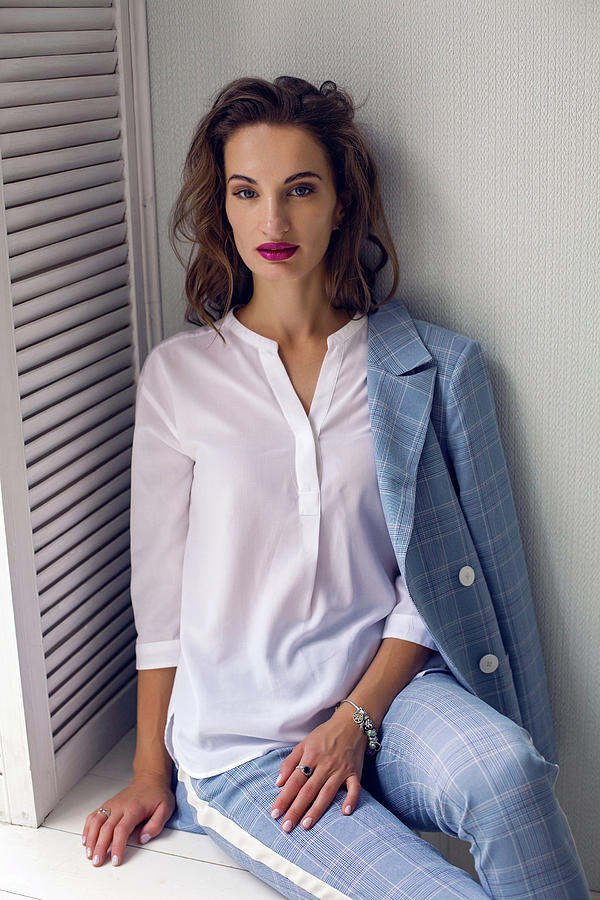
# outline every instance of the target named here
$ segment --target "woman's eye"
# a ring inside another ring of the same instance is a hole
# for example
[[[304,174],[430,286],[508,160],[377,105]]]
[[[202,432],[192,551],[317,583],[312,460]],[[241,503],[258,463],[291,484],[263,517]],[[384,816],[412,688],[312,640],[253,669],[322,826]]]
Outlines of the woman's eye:
[[[292,189],[294,190],[298,190],[307,191],[307,193],[305,194],[301,194],[295,196],[300,196],[304,197],[313,192],[313,189],[305,185],[299,185]]]
[[[251,193],[255,193],[252,189],[246,188],[236,192],[234,192],[236,196],[240,196],[246,192],[248,191]],[[242,197],[242,199],[246,199],[248,198]]]

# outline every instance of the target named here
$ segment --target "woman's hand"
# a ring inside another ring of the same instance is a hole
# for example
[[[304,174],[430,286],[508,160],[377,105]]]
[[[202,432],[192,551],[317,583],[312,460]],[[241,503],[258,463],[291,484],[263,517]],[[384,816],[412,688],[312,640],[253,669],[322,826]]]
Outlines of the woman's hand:
[[[142,837],[149,835],[142,843],[159,834],[175,809],[175,797],[164,777],[152,774],[137,774],[127,787],[103,804],[111,813],[110,818],[96,811],[86,817],[83,833],[83,842],[89,859],[93,860],[93,865],[102,866],[109,846],[112,842],[112,860],[114,865],[119,865],[122,861],[126,843],[131,833],[140,822],[146,822]]]
[[[279,777],[276,784],[285,786],[273,804],[271,814],[275,819],[284,814],[283,829],[290,832],[302,817],[302,827],[308,829],[320,818],[330,805],[342,784],[346,785],[347,795],[342,806],[343,813],[349,815],[355,807],[361,791],[360,781],[368,739],[360,727],[340,707],[328,721],[315,729],[301,741],[281,764]],[[312,774],[308,777],[295,767],[301,764],[311,766]]]

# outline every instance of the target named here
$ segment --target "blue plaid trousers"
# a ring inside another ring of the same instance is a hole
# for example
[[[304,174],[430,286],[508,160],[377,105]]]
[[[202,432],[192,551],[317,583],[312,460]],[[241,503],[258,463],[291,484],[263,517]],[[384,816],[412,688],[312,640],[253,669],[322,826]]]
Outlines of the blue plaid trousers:
[[[347,789],[341,788],[329,808],[308,831],[298,824],[288,835],[269,812],[281,788],[275,786],[280,764],[294,746],[278,748],[220,774],[197,780],[174,765],[173,782],[177,805],[167,827],[206,834],[236,862],[288,898],[321,898],[325,900],[433,900],[491,898],[518,900],[588,900],[590,894],[569,826],[553,791],[559,768],[539,754],[527,731],[463,688],[451,672],[433,671],[412,680],[393,700],[380,729],[381,749],[375,756],[365,755],[359,802],[349,817],[341,812]],[[480,884],[450,862],[415,831],[440,831],[469,842]]]

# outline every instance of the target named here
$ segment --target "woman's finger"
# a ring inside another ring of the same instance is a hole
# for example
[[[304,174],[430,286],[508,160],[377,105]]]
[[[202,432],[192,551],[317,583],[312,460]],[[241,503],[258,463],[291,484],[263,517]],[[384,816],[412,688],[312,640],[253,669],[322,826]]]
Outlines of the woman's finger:
[[[85,839],[85,850],[88,859],[92,859],[101,829],[107,820],[105,814],[96,811],[88,815],[84,828]]]
[[[175,796],[162,778],[151,775],[134,776],[129,785],[103,804],[110,812],[109,818],[96,810],[87,816],[84,827],[85,847],[87,855],[95,866],[101,866],[112,843],[113,865],[119,865],[122,861],[126,844],[133,830],[139,823],[143,823],[140,832],[140,842],[145,844],[144,835],[148,833],[147,840],[158,835],[174,811],[176,803]]]
[[[322,784],[314,802],[308,804],[302,800],[299,794],[297,802],[294,802],[286,814],[283,826],[286,831],[291,831],[300,820],[304,829],[312,827],[329,807],[343,782],[339,775],[334,774]],[[290,821],[292,826],[285,828],[286,821]]]
[[[114,829],[121,820],[121,813],[117,814],[111,813],[111,817],[107,818],[102,814],[105,821],[100,828],[97,839],[93,848],[92,863],[95,866],[101,866],[106,858],[107,852],[112,840]]]
[[[296,745],[289,755],[281,763],[279,772],[279,776],[276,782],[276,786],[283,786],[287,781],[291,774],[295,771],[296,767],[300,762],[304,749],[301,742],[300,744]]]
[[[342,807],[342,811],[345,815],[349,815],[353,812],[357,805],[362,788],[359,778],[355,775],[351,775],[346,779],[347,795]]]
[[[298,818],[314,799],[325,781],[326,775],[320,775],[317,769],[309,778],[298,770],[295,774],[290,777],[286,783],[284,788],[272,805],[271,814],[273,818],[278,819],[283,815],[282,828],[290,818],[296,823]],[[292,830],[288,827],[284,827],[285,831]]]
[[[111,862],[115,865],[120,865],[123,859],[126,844],[132,832],[138,824],[138,820],[133,816],[128,816],[124,815],[120,820],[115,827],[112,835]]]
[[[160,803],[147,823],[140,828],[139,837],[139,842],[144,845],[151,839],[157,837],[162,831],[165,824],[171,816],[175,806],[170,804]]]
[[[150,818],[146,821],[147,812],[141,816],[130,813],[126,813],[114,829],[111,852],[111,860],[114,865],[120,865],[123,859],[126,845],[132,833],[139,823],[142,822],[139,832],[138,839],[139,843],[146,844],[148,840],[157,836],[162,832],[165,823],[170,819],[176,803],[160,803]]]

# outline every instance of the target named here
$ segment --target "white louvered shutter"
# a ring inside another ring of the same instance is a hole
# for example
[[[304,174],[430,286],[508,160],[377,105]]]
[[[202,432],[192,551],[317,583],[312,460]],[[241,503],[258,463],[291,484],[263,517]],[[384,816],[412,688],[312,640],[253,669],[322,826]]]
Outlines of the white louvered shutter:
[[[14,687],[1,703],[3,806],[0,819],[37,826],[61,796],[134,724],[136,691],[135,634],[129,591],[129,475],[137,373],[147,350],[133,110],[128,5],[107,0],[60,0],[10,3],[0,0],[0,227],[0,276],[2,280],[1,359],[3,424],[1,472],[10,596],[0,608],[5,684]],[[23,693],[21,701],[13,695],[18,682]],[[10,605],[15,620],[5,629]],[[13,672],[18,658],[19,678]]]

